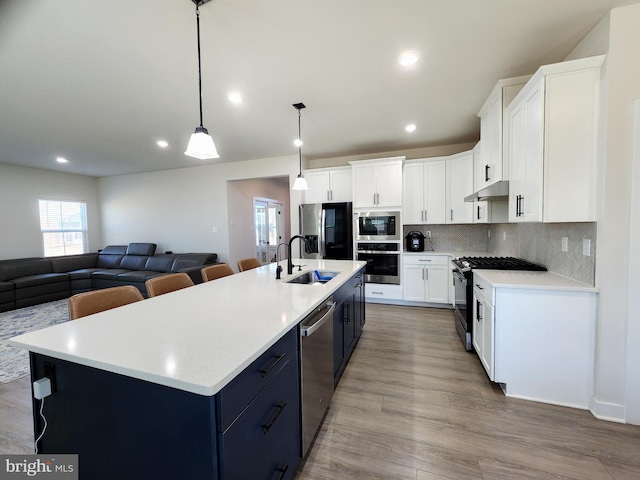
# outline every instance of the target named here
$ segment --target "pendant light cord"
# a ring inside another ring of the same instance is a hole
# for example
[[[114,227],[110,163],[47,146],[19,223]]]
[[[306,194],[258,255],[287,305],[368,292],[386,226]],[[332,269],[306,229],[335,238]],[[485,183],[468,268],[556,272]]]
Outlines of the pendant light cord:
[[[199,103],[200,123],[200,127],[203,127],[203,118],[202,95],[202,85],[201,62],[201,58],[200,35],[200,20],[199,16],[200,14],[199,9],[197,4],[196,7],[197,31],[197,50],[198,54],[199,88]]]
[[[302,144],[301,133],[301,109],[298,109],[298,116],[299,130],[299,134],[298,138],[299,142],[298,148],[299,152],[299,163],[300,169],[299,167],[299,172],[301,175],[301,148]]]

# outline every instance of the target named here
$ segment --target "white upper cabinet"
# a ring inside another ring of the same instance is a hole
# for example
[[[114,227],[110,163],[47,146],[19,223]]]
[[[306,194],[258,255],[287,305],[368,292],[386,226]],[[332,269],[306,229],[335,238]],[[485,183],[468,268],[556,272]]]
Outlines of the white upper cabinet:
[[[474,167],[475,175],[475,191],[480,190],[498,181],[508,180],[508,163],[504,158],[504,143],[508,136],[508,124],[505,113],[506,108],[513,99],[531,77],[531,75],[499,80],[477,115],[480,119],[480,137],[481,141],[480,154],[480,159]]]
[[[490,209],[489,202],[485,201],[476,201],[473,202],[473,223],[490,223]],[[473,168],[474,172],[477,172],[479,168],[482,168],[482,140],[476,144],[472,151],[473,157]],[[477,182],[474,182],[474,192],[480,189],[477,184]]]
[[[465,202],[464,198],[474,193],[473,170],[473,151],[467,151],[449,157],[446,161],[446,182],[447,186],[446,203],[446,223],[454,224],[467,223],[473,223],[473,218],[474,202]]]
[[[403,223],[408,224],[446,224],[446,161],[441,157],[425,160],[418,160],[405,163],[403,167]]]
[[[353,179],[353,208],[361,208],[394,207],[398,208],[402,207],[402,164],[405,157],[393,157],[382,159],[351,162]]]
[[[329,169],[317,169],[307,170],[303,173],[310,189],[304,192],[304,203],[348,202],[352,202],[352,176],[351,167],[337,167]]]
[[[538,222],[585,222],[596,221],[595,197],[598,142],[598,115],[600,84],[600,68],[605,56],[598,56],[550,65],[541,67],[508,107],[509,134],[507,151],[510,165],[509,204],[509,222],[533,221]]]

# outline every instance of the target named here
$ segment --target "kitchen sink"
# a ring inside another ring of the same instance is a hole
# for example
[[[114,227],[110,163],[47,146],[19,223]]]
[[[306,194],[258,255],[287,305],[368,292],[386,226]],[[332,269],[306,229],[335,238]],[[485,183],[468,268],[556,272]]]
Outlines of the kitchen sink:
[[[341,272],[334,271],[318,270],[319,278],[314,271],[309,271],[290,279],[285,281],[285,283],[293,283],[310,285],[327,283],[329,281]]]

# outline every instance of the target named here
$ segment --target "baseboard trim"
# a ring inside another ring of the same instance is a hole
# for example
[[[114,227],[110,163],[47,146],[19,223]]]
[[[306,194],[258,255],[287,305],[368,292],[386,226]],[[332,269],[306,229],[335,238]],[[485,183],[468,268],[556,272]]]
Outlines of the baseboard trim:
[[[626,423],[625,418],[625,409],[624,405],[604,402],[599,401],[593,397],[592,397],[590,402],[589,409],[594,416],[598,419],[608,421],[619,423]]]

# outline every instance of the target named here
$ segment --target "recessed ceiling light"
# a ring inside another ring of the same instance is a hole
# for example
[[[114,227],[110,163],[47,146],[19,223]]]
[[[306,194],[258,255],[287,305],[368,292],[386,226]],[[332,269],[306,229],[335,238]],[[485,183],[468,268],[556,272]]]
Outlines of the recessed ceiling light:
[[[241,103],[243,99],[242,100],[242,96],[239,92],[233,91],[227,93],[227,98],[233,103]]]
[[[413,50],[409,50],[411,51],[406,51],[400,54],[398,58],[398,62],[403,66],[410,66],[415,64],[418,60],[419,56],[419,52]]]
[[[68,160],[65,158],[61,157],[57,157],[56,160],[59,163],[63,164],[68,163]]]
[[[410,133],[415,131],[416,129],[416,124],[408,124],[405,128],[406,131]]]
[[[300,139],[295,139],[294,142],[293,142],[296,147],[299,147],[303,145],[303,141]]]
[[[156,143],[159,147],[164,148],[168,147],[168,142],[164,140],[157,140]]]

